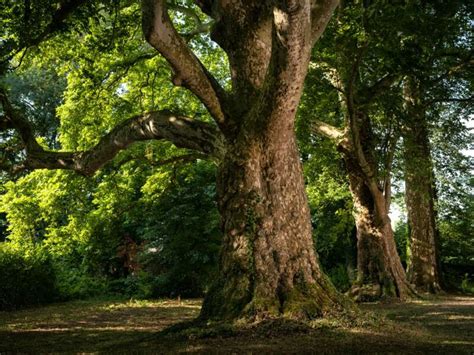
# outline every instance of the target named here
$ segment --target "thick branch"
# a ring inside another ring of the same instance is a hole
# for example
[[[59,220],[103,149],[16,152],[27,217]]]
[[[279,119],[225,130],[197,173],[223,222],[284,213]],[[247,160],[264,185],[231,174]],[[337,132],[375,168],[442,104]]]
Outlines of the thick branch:
[[[342,139],[344,138],[344,132],[341,130],[333,126],[322,121],[315,119],[317,120],[312,120],[312,124],[311,127],[312,132],[318,135],[323,136],[337,143]]]
[[[367,159],[363,148],[364,144],[361,140],[361,125],[367,124],[367,118],[364,113],[358,111],[354,103],[351,87],[349,87],[347,104],[348,118],[348,126],[351,138],[351,141],[356,160],[365,176],[366,185],[375,197],[380,191],[376,178],[376,174],[372,166]],[[382,206],[379,206],[379,210],[381,210]],[[384,204],[383,208],[385,208]]]
[[[221,99],[223,99],[224,92],[217,82],[204,67],[200,61],[189,48],[183,38],[178,34],[171,21],[168,14],[165,0],[142,0],[142,8],[143,16],[142,20],[143,32],[147,41],[165,57],[172,67],[175,73],[173,80],[174,85],[186,87],[200,99],[209,111],[218,124],[222,127],[224,123],[224,114],[221,105]]]
[[[275,6],[273,9],[273,24],[271,54],[269,67],[266,73],[265,80],[263,86],[265,90],[264,96],[267,103],[271,103],[271,109],[275,111],[280,111],[280,116],[293,117],[297,107],[298,101],[302,91],[303,83],[307,73],[312,45],[310,38],[311,34],[310,1],[303,1],[281,1],[279,7]],[[266,122],[272,130],[274,123],[279,124],[288,125],[282,120],[279,122]]]
[[[22,116],[13,109],[3,91],[0,91],[0,97],[7,119],[19,133],[25,145],[26,155],[25,167],[31,169],[70,169],[86,175],[91,175],[115,156],[119,152],[135,142],[156,139],[168,140],[178,147],[191,149],[214,157],[218,159],[222,157],[224,148],[223,139],[217,128],[207,123],[194,120],[165,111],[152,112],[130,118],[117,126],[100,140],[98,144],[89,150],[81,152],[60,152],[46,151],[37,143],[30,125]]]
[[[86,175],[91,175],[115,156],[119,152],[135,142],[153,139],[157,140],[162,139],[170,141],[177,147],[191,149],[219,158],[223,155],[223,144],[219,131],[213,126],[203,122],[161,111],[162,112],[152,112],[131,118],[127,120],[101,139],[97,145],[88,151],[75,153],[52,152],[41,150],[28,151],[27,164],[28,168],[69,169],[74,170]]]

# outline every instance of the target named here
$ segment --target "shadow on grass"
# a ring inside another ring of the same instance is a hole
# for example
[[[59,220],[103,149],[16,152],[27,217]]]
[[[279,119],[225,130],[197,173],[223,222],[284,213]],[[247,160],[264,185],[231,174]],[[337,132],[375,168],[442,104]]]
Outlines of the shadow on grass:
[[[363,310],[385,315],[393,321],[376,320],[371,323],[361,323],[356,326],[342,326],[336,322],[321,321],[311,325],[287,320],[264,321],[256,325],[235,326],[223,323],[204,324],[195,320],[200,310],[200,300],[172,301],[99,301],[73,302],[14,312],[0,312],[0,352],[50,353],[55,352],[116,352],[174,353],[178,352],[213,353],[360,353],[462,353],[471,354],[474,348],[473,336],[474,326],[473,310],[474,298],[455,301],[449,299],[438,301],[388,305],[362,305]]]

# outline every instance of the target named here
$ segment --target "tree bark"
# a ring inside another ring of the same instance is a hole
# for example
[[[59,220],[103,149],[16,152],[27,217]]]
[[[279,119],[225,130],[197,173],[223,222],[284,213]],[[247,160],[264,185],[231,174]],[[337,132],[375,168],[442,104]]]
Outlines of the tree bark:
[[[373,301],[383,298],[398,297],[403,300],[412,294],[410,287],[406,279],[405,273],[396,249],[394,236],[385,202],[385,197],[381,191],[373,193],[368,187],[363,175],[357,168],[357,164],[354,164],[354,160],[345,156],[346,165],[349,176],[350,188],[354,204],[354,209],[353,213],[357,232],[357,278],[349,293],[357,301]]]
[[[313,43],[325,27],[338,1],[320,1],[318,10],[312,14],[310,1],[283,1],[279,6],[269,7],[265,2],[255,1],[233,3],[221,1],[216,5],[222,16],[211,35],[229,55],[234,93],[226,110],[230,129],[226,131],[227,143],[226,155],[219,169],[218,194],[224,239],[221,253],[219,278],[206,296],[201,315],[202,319],[228,319],[243,318],[255,320],[282,316],[301,319],[310,319],[353,307],[335,289],[320,269],[312,238],[310,217],[303,176],[294,130],[296,110],[300,99]]]
[[[218,184],[219,206],[222,217],[222,226],[224,237],[221,255],[219,279],[205,298],[201,316],[206,319],[217,319],[247,318],[256,320],[268,317],[282,316],[301,319],[310,319],[339,311],[346,307],[351,307],[336,290],[321,271],[312,238],[310,216],[300,161],[292,125],[283,132],[272,131],[259,136],[247,136],[230,148],[219,171]]]
[[[415,294],[408,282],[397,251],[393,232],[389,216],[390,196],[390,168],[387,166],[386,179],[382,186],[377,180],[375,157],[375,153],[373,149],[373,138],[368,117],[364,112],[357,110],[348,110],[348,116],[349,126],[343,131],[321,121],[315,120],[312,128],[315,133],[330,139],[336,144],[344,159],[354,206],[353,214],[356,225],[357,247],[357,278],[348,294],[357,301],[373,301],[381,298],[394,297],[405,299]]]
[[[441,290],[441,274],[439,265],[438,234],[436,223],[434,177],[429,142],[427,124],[424,109],[420,102],[419,90],[413,80],[407,79],[405,86],[405,105],[407,118],[403,132],[405,172],[405,198],[408,214],[410,251],[408,261],[407,273],[409,281],[420,291],[435,293]]]

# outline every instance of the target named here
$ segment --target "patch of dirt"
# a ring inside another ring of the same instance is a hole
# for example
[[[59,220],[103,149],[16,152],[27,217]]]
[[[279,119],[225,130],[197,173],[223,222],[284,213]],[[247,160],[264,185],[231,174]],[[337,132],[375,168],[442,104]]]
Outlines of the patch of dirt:
[[[407,303],[380,303],[359,305],[369,321],[350,326],[328,321],[316,322],[310,327],[289,321],[263,323],[258,325],[234,327],[226,325],[212,326],[208,329],[196,328],[189,322],[199,314],[201,300],[121,301],[78,301],[13,312],[0,312],[0,352],[27,352],[31,353],[72,352],[109,352],[172,353],[183,352],[211,354],[216,353],[277,353],[294,354],[317,353],[374,353],[423,354],[427,353],[464,354],[474,354],[474,297],[458,296],[440,296]],[[169,331],[171,325],[184,330],[178,336]]]

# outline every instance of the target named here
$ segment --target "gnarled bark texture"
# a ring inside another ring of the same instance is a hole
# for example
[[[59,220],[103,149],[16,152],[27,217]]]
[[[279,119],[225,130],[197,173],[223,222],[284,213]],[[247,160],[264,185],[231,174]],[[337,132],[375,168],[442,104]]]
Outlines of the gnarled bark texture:
[[[363,173],[356,160],[350,153],[346,151],[345,156],[346,167],[349,175],[349,184],[354,204],[354,209],[353,213],[357,231],[357,278],[349,292],[356,301],[373,301],[381,298],[398,297],[403,300],[413,294],[407,281],[406,276],[397,251],[392,227],[390,222],[387,196],[378,187],[371,189],[366,177]]]
[[[303,319],[313,318],[343,309],[344,301],[321,271],[313,243],[309,211],[294,130],[294,120],[306,73],[312,44],[321,31],[320,24],[328,21],[328,1],[322,5],[325,18],[315,28],[310,26],[309,2],[295,3],[292,11],[285,7],[275,7],[270,14],[263,2],[251,2],[237,6],[222,1],[220,11],[226,15],[217,25],[213,38],[228,52],[235,95],[231,104],[227,153],[219,169],[218,192],[224,238],[220,263],[221,272],[218,280],[205,299],[201,316],[205,318],[241,318],[259,319],[267,317],[284,316]],[[244,12],[250,16],[241,17]]]
[[[220,318],[249,317],[255,319],[282,315],[304,319],[318,317],[341,308],[340,296],[321,271],[313,244],[308,203],[306,198],[299,156],[292,128],[288,127],[285,134],[267,133],[260,137],[247,137],[230,148],[219,172],[218,184],[219,208],[221,212],[224,238],[220,264],[221,270],[219,279],[205,299],[202,314],[206,318]]]
[[[441,277],[438,246],[438,232],[436,226],[436,221],[434,179],[429,142],[427,124],[424,109],[420,102],[420,93],[413,79],[407,79],[405,85],[405,105],[407,118],[403,132],[405,172],[405,198],[408,214],[410,249],[407,272],[409,281],[420,291],[435,293],[441,290]]]
[[[397,252],[393,233],[387,209],[378,210],[377,205],[385,203],[385,199],[381,191],[374,197],[361,176],[355,171],[353,166],[349,165],[348,168],[351,193],[353,198],[354,206],[353,213],[356,225],[357,235],[357,278],[349,293],[358,301],[373,301],[381,298],[394,297],[406,298],[411,292],[407,283],[404,270]]]
[[[412,289],[408,282],[397,251],[389,214],[391,195],[390,173],[391,165],[391,154],[387,154],[385,164],[384,179],[380,182],[374,146],[374,138],[369,117],[363,110],[359,110],[352,101],[349,106],[350,145],[345,151],[345,160],[350,180],[351,191],[354,198],[355,216],[357,228],[358,246],[358,276],[350,292],[356,300],[371,300],[383,297],[397,297],[404,299],[414,294]],[[390,149],[394,149],[394,141]]]

